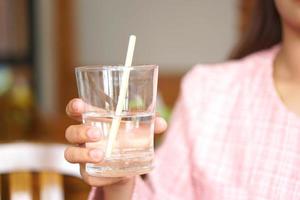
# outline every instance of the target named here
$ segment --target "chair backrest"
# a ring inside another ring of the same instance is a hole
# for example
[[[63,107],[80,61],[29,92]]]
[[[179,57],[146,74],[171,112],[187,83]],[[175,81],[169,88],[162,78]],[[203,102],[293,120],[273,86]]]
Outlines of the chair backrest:
[[[68,175],[76,177],[80,177],[78,166],[68,163],[64,158],[64,149],[68,146],[61,144],[26,143],[12,143],[8,144],[0,144],[0,174],[8,174],[9,190],[9,195],[11,200],[33,200],[33,180],[32,172],[38,172],[39,194],[39,199],[44,200],[63,200],[64,198],[63,184],[62,175]],[[0,190],[3,182],[0,175]],[[0,200],[1,198],[1,189],[0,191]]]

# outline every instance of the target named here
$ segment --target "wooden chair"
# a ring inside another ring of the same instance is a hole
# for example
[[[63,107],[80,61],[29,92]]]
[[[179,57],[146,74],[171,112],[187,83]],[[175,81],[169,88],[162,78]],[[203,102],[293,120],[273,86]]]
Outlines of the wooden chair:
[[[38,184],[39,192],[38,199],[45,200],[64,200],[64,194],[62,175],[68,175],[76,177],[80,177],[78,166],[68,163],[64,158],[64,150],[67,145],[59,144],[26,143],[10,143],[8,144],[0,144],[0,200],[1,198],[1,188],[8,188],[9,192],[9,196],[11,200],[32,200],[33,198],[33,187],[33,172],[37,173],[38,179]],[[8,181],[9,185],[4,187],[1,183],[4,184],[1,180],[1,174],[8,174]]]

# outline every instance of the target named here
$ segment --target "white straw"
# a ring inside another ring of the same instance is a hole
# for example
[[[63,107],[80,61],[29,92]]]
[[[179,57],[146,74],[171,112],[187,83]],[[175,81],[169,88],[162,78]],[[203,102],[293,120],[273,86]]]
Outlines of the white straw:
[[[125,102],[126,95],[128,88],[128,83],[129,79],[130,71],[129,69],[125,69],[122,75],[122,80],[119,94],[118,101],[115,113],[116,117],[113,119],[109,134],[105,153],[105,157],[109,158],[110,157],[112,152],[113,146],[115,142],[119,128],[121,119],[120,115],[122,114],[122,110],[124,106]],[[125,64],[125,68],[130,67],[132,64],[133,55],[135,46],[136,39],[136,35],[130,35],[129,40],[126,58]]]

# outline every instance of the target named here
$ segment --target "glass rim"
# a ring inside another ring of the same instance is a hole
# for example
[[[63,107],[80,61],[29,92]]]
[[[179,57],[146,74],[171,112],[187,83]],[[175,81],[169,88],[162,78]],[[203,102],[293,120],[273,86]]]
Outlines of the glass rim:
[[[123,71],[125,69],[125,65],[87,65],[85,66],[81,66],[75,67],[75,70],[78,71],[100,71],[104,70],[119,71]],[[159,66],[154,64],[152,65],[144,65],[130,66],[126,67],[126,69],[133,70],[154,70],[159,68]]]

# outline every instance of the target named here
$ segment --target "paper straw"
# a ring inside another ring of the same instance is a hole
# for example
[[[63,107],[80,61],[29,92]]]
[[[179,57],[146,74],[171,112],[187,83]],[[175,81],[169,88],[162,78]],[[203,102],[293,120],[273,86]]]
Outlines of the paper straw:
[[[113,118],[113,119],[108,138],[108,140],[105,153],[105,157],[109,158],[110,157],[112,152],[113,146],[115,142],[119,128],[121,119],[120,115],[122,114],[122,110],[124,106],[125,102],[126,95],[128,88],[128,84],[130,72],[130,69],[126,69],[126,68],[131,66],[132,64],[133,55],[135,46],[136,36],[132,34],[129,38],[129,40],[126,58],[124,71],[122,75],[122,80],[121,84],[120,89],[117,106],[116,108],[115,115],[117,117]]]

